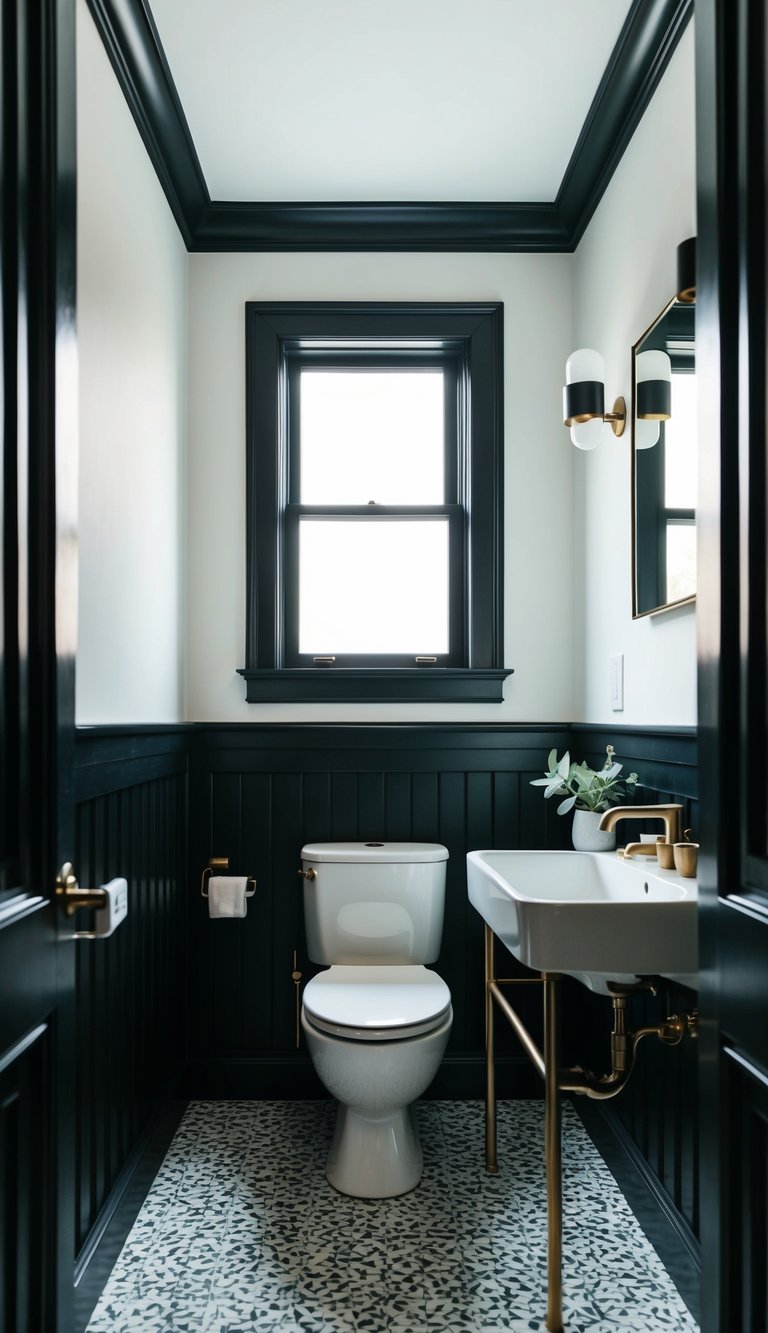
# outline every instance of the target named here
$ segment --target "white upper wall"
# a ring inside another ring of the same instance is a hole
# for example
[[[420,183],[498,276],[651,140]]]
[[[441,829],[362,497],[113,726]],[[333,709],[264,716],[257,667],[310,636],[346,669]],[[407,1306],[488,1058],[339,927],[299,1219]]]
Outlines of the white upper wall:
[[[569,255],[383,254],[298,254],[195,254],[190,257],[190,346],[189,377],[187,719],[195,721],[374,721],[459,720],[494,721],[570,721],[575,709],[574,680],[573,451],[559,418],[563,364],[572,344]],[[505,423],[505,664],[516,672],[507,680],[503,705],[266,705],[245,704],[245,682],[234,673],[245,664],[245,365],[244,305],[250,300],[480,300],[504,301]]]
[[[183,471],[186,404],[187,254],[85,2],[78,0],[78,317],[80,380],[80,599],[76,699],[77,723],[176,721],[182,717],[180,658],[183,599]]]
[[[601,351],[606,361],[606,404],[622,393],[630,405],[631,347],[675,293],[676,245],[696,233],[696,196],[694,87],[694,34],[691,22],[577,250],[574,262],[574,347],[589,346]],[[631,606],[631,439],[629,429],[618,442],[612,435],[591,454],[574,450],[578,523],[579,584],[583,592],[577,623],[583,677],[578,720],[621,724],[694,725],[697,719],[695,610],[692,606],[633,621]],[[621,714],[610,711],[609,657],[619,652],[625,655],[625,708]]]

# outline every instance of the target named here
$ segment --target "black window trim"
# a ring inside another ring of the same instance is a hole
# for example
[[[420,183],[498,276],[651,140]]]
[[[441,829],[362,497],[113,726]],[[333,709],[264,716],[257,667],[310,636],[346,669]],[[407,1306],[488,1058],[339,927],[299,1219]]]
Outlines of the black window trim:
[[[247,702],[408,701],[501,703],[503,682],[511,669],[503,667],[503,303],[246,302],[246,666],[239,671],[245,677]],[[284,595],[291,557],[287,533],[296,517],[289,468],[289,368],[292,356],[331,363],[339,350],[367,339],[377,348],[389,344],[385,357],[392,365],[398,350],[420,349],[426,360],[455,356],[463,391],[459,394],[461,423],[470,440],[465,476],[456,480],[455,504],[461,503],[466,525],[460,556],[466,618],[461,627],[463,666],[285,666],[286,626]]]

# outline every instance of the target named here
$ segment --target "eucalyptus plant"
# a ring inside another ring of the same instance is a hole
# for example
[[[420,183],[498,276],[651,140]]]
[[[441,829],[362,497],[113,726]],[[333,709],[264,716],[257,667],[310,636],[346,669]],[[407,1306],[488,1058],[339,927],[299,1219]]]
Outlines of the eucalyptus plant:
[[[548,771],[546,777],[531,781],[531,785],[543,787],[545,800],[557,794],[565,797],[558,806],[557,813],[563,816],[572,809],[602,812],[620,803],[633,793],[639,781],[636,773],[631,773],[625,778],[620,778],[623,766],[614,760],[615,749],[609,744],[606,748],[606,760],[602,769],[596,772],[586,764],[572,763],[568,750],[559,760],[555,749],[551,750],[548,757]]]

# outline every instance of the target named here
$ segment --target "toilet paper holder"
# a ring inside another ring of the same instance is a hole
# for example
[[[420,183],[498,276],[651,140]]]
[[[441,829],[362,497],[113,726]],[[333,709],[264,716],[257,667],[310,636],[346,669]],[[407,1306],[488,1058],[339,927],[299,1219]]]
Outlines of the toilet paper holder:
[[[212,875],[226,873],[229,869],[229,857],[211,857],[207,866],[203,871],[201,879],[201,896],[208,899],[208,882]],[[254,877],[249,877],[246,892],[246,898],[253,898],[256,888],[256,881]]]

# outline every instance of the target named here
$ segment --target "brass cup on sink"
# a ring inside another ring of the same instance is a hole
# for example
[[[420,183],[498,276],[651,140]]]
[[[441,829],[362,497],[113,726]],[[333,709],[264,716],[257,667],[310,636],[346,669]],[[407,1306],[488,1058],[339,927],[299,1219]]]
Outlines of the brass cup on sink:
[[[699,844],[687,842],[675,843],[673,847],[674,859],[674,865],[681,877],[690,878],[696,878]]]
[[[671,870],[675,868],[675,857],[674,855],[675,845],[666,841],[662,836],[656,843],[656,854],[659,867],[666,870]]]

